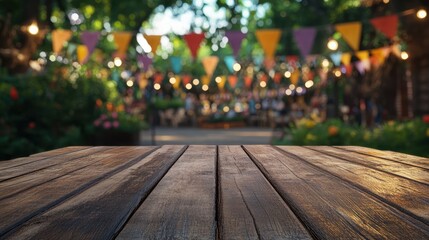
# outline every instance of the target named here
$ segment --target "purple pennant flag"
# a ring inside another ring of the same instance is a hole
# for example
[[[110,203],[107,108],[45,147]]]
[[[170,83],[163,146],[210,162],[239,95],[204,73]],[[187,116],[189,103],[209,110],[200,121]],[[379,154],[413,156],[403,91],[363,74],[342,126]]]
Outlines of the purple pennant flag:
[[[301,28],[293,31],[294,38],[297,45],[300,51],[302,56],[305,57],[311,52],[316,34],[317,32],[315,28]]]
[[[138,55],[137,58],[139,65],[144,69],[142,70],[147,71],[148,69],[152,64],[153,60],[147,56],[143,55]]]
[[[225,34],[228,39],[230,45],[233,50],[234,56],[237,57],[238,55],[238,53],[241,47],[242,41],[246,35],[247,34],[240,32],[242,31],[227,31]]]
[[[94,32],[86,31],[81,34],[81,40],[84,45],[88,48],[88,56],[93,52],[99,40],[100,34],[99,32]]]

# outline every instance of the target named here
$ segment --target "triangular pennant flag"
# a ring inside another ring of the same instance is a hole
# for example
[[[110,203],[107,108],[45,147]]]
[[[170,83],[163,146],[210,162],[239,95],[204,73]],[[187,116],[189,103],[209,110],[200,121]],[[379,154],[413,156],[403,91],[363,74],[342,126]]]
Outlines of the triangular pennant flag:
[[[387,38],[391,39],[396,36],[397,31],[398,27],[398,16],[396,15],[392,15],[390,16],[386,16],[375,18],[374,18],[370,20],[372,24],[376,29],[384,34]]]
[[[62,49],[64,45],[64,43],[68,41],[72,36],[72,32],[70,30],[58,29],[57,29],[52,31],[52,38],[53,50],[55,54],[58,54]]]
[[[198,51],[202,42],[205,38],[205,35],[202,33],[191,33],[183,36],[191,52],[192,57],[195,59],[197,56]]]
[[[238,80],[237,76],[233,75],[229,75],[228,78],[228,82],[231,88],[235,88],[238,81]]]
[[[125,56],[132,37],[132,33],[130,32],[114,32],[113,34],[114,40],[117,50],[118,54],[122,56]]]
[[[359,61],[355,62],[355,66],[357,70],[358,70],[360,74],[364,74],[366,71],[370,69],[370,64],[369,60],[361,60],[363,61]]]
[[[160,41],[162,36],[160,35],[148,35],[144,34],[144,37],[150,46],[151,47],[151,51],[154,55],[155,54],[157,49],[160,44]]]
[[[264,65],[266,70],[268,70],[268,71],[273,69],[276,64],[276,61],[274,59],[268,58],[264,60]]]
[[[352,76],[353,71],[353,67],[350,63],[350,65],[346,65],[345,67],[346,71],[346,76],[350,77],[351,76]]]
[[[223,90],[226,82],[226,76],[222,76],[221,75],[220,80],[221,81],[217,82],[218,86],[219,89]]]
[[[173,77],[177,80],[173,83],[173,88],[176,89],[178,89],[180,86],[181,79],[180,76],[177,76]]]
[[[209,85],[210,84],[210,80],[211,78],[209,76],[205,75],[201,77],[201,81],[203,85]]]
[[[145,74],[139,73],[137,76],[138,82],[140,89],[145,89],[149,82],[148,81],[144,75]]]
[[[277,72],[277,74],[276,72],[273,79],[276,84],[280,84],[280,82],[282,78],[282,74]]]
[[[300,71],[296,70],[292,72],[290,79],[291,83],[295,85],[298,83],[300,75]]]
[[[153,63],[153,59],[147,56],[143,55],[138,55],[137,58],[139,65],[144,71],[147,71],[152,64]]]
[[[276,51],[277,46],[281,36],[281,30],[277,29],[266,29],[262,30],[256,30],[255,35],[256,33],[256,37],[265,53],[265,57],[268,58],[273,59]]]
[[[233,51],[235,57],[239,56],[238,55],[238,53],[241,47],[242,41],[246,35],[247,34],[240,32],[242,31],[227,31],[225,34],[225,35],[228,39],[228,41]]]
[[[84,45],[78,45],[77,48],[77,59],[79,64],[84,64],[88,58],[89,54],[88,48]]]
[[[369,59],[369,51],[359,51],[354,54],[362,61],[365,60],[367,60]]]
[[[342,37],[349,45],[353,50],[359,50],[361,37],[362,25],[360,22],[349,22],[351,23],[347,23],[337,24],[335,26],[336,30],[340,33]]]
[[[233,73],[234,72],[233,67],[233,66],[236,62],[235,58],[232,56],[227,56],[223,58],[225,59],[224,60],[225,64],[230,72],[231,73]]]
[[[244,83],[247,88],[250,88],[252,84],[253,80],[253,78],[249,76],[245,76],[244,79]]]
[[[83,44],[87,47],[90,56],[92,54],[99,40],[100,34],[100,32],[96,32],[84,31],[81,35],[80,37]]]
[[[182,68],[182,58],[177,56],[171,56],[170,59],[171,66],[173,71],[175,74],[179,74],[181,72]]]
[[[398,57],[400,57],[401,53],[401,49],[400,44],[395,44],[391,46],[390,49],[391,53],[392,53]]]
[[[314,40],[316,36],[317,31],[316,28],[301,28],[293,31],[293,33],[294,39],[300,51],[301,55],[305,58],[311,51],[313,47]]]
[[[182,81],[185,86],[189,83],[191,82],[192,78],[190,75],[185,75],[182,77]]]
[[[350,65],[351,61],[352,54],[350,53],[343,53],[341,57],[341,62],[346,66]]]
[[[298,56],[294,55],[288,55],[290,56],[286,56],[286,58],[285,58],[289,66],[294,67],[292,68],[296,68],[298,64],[299,58]]]
[[[373,64],[377,66],[378,66],[384,63],[386,57],[387,57],[389,49],[385,47],[383,48],[381,48],[375,49],[371,51],[372,57],[374,61]]]
[[[337,52],[330,54],[330,56],[332,60],[335,65],[335,66],[339,66],[341,64],[342,54],[341,52]]]
[[[156,83],[161,84],[164,79],[164,77],[162,73],[155,73],[154,76],[154,83]]]
[[[208,77],[211,78],[217,66],[219,59],[217,56],[209,56],[204,58],[203,57],[202,62],[203,66]]]

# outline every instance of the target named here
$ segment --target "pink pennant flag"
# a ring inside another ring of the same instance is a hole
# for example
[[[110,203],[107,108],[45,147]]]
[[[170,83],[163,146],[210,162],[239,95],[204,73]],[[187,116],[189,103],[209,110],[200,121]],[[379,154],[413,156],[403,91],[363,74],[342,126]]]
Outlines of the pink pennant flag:
[[[202,42],[205,38],[205,37],[204,33],[190,33],[183,36],[191,52],[192,57],[195,59],[197,56],[198,51]]]
[[[144,69],[142,70],[147,71],[152,64],[153,62],[152,58],[149,57],[144,55],[138,55],[137,58],[139,65]]]
[[[293,31],[293,35],[296,43],[300,51],[302,56],[305,58],[311,51],[313,47],[315,37],[317,32],[316,28],[301,28]]]
[[[242,42],[246,35],[247,34],[240,32],[242,31],[227,31],[225,34],[225,35],[228,39],[228,41],[233,51],[235,57],[239,56],[238,55],[238,53],[241,47]]]

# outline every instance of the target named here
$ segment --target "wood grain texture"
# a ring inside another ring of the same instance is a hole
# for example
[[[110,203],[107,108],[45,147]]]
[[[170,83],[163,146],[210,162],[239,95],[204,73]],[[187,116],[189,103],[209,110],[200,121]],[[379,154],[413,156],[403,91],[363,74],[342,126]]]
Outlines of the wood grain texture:
[[[392,174],[411,180],[428,185],[429,185],[429,169],[424,168],[412,165],[405,164],[400,162],[394,161],[368,155],[364,155],[338,148],[331,147],[327,146],[312,146],[307,148],[338,158],[354,163],[359,164],[371,168],[382,171],[385,173]]]
[[[249,158],[240,146],[219,146],[219,161],[220,205],[221,218],[220,219],[220,239],[312,239],[312,237],[292,212],[275,190],[265,178],[254,163]]]
[[[24,224],[11,235],[9,237],[18,239],[22,239],[28,236],[37,239],[112,239],[118,232],[133,212],[146,197],[168,170],[181,155],[186,148],[183,146],[164,146],[155,152],[144,158],[135,164],[102,181],[71,199],[39,216],[32,219]]]
[[[383,158],[390,160],[399,162],[420,167],[427,169],[429,169],[429,162],[428,158],[410,155],[402,153],[395,152],[389,151],[385,151],[369,148],[357,146],[334,146],[337,148],[344,149],[348,151],[355,152],[361,154],[373,156]]]
[[[163,178],[134,214],[117,237],[117,239],[214,239],[216,236],[216,169],[216,146],[190,146],[186,151]]]
[[[45,184],[29,189],[29,190],[0,201],[0,216],[2,216],[2,221],[0,221],[0,237],[34,217],[41,214],[71,198],[79,194],[93,185],[138,162],[143,157],[155,149],[154,147],[117,147],[118,156],[111,158],[105,158],[101,159],[95,164],[68,174],[49,182],[49,184]],[[98,154],[104,154],[101,152],[96,152],[91,157]]]
[[[331,156],[323,154],[319,152],[301,147],[289,146],[285,147],[283,146],[279,148],[297,156],[311,164],[332,174],[367,192],[374,194],[383,201],[400,208],[406,212],[426,223],[429,224],[429,186],[424,184],[373,169],[368,167]]]
[[[314,167],[303,160],[278,151],[268,146],[245,146],[246,150],[268,179],[287,202],[296,215],[305,223],[318,238],[331,239],[355,239],[359,238],[394,239],[401,239],[405,236],[410,239],[427,239],[429,235],[429,230],[426,225],[364,192],[334,176]]]
[[[37,153],[30,155],[30,157],[36,157],[34,156],[41,157],[51,157],[67,153],[83,150],[91,147],[89,146],[69,146],[71,147],[67,147],[55,149],[48,151]]]
[[[23,164],[1,170],[2,174],[0,176],[0,182],[28,174],[33,174],[34,172],[42,170],[74,160],[87,156],[90,156],[98,152],[108,149],[107,147],[92,147],[94,148],[89,148],[79,151],[62,154],[57,156],[49,157],[30,162],[27,164]]]

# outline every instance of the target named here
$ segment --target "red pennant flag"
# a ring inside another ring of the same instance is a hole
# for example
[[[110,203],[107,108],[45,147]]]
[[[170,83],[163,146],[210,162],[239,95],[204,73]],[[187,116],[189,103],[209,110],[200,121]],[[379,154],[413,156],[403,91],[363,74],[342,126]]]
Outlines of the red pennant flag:
[[[181,78],[183,78],[182,81],[185,86],[189,83],[191,82],[192,77],[189,75],[185,75]]]
[[[390,15],[392,16],[387,16],[375,18],[371,19],[371,22],[374,27],[381,32],[388,38],[391,39],[396,36],[398,25],[398,16],[396,15]]]
[[[273,79],[275,83],[279,84],[282,78],[282,74],[280,73],[275,73],[274,78]]]
[[[163,74],[159,73],[156,73],[154,76],[154,82],[160,84],[162,83],[160,82],[162,82],[164,78]]]
[[[238,81],[238,80],[237,76],[233,75],[230,75],[228,78],[229,86],[230,84],[231,88],[235,88]]]
[[[244,82],[246,87],[249,88],[251,87],[253,80],[253,78],[249,76],[245,76],[247,77],[244,77]]]
[[[183,36],[191,52],[193,58],[195,59],[196,57],[202,41],[206,38],[205,37],[204,33],[196,34],[198,33],[191,33]]]
[[[297,66],[298,60],[299,62],[299,57],[295,55],[288,55],[290,56],[286,56],[286,60],[289,65],[294,68],[298,67]]]

